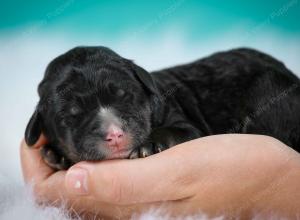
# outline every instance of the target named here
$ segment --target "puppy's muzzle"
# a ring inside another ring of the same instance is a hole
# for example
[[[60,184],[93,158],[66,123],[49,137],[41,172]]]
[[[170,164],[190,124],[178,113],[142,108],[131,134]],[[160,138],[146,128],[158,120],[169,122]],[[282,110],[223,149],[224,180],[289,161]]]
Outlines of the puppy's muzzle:
[[[126,135],[123,130],[119,127],[113,124],[111,124],[108,128],[107,134],[105,140],[107,142],[107,146],[110,147],[116,147],[121,148],[126,147]]]

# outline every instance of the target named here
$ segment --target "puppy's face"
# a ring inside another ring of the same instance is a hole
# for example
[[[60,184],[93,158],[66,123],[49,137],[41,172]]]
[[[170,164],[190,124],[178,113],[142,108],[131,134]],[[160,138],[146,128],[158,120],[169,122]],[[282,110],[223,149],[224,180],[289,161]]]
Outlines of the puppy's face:
[[[155,86],[149,74],[131,62],[122,58],[113,52],[105,48],[76,48],[54,60],[48,67],[44,78],[39,87],[40,101],[34,116],[35,120],[29,124],[26,133],[27,140],[32,142],[31,137],[35,138],[39,126],[51,143],[59,146],[58,150],[73,162],[84,160],[97,160],[119,158],[127,158],[132,150],[144,143],[151,131],[152,102],[155,97]]]

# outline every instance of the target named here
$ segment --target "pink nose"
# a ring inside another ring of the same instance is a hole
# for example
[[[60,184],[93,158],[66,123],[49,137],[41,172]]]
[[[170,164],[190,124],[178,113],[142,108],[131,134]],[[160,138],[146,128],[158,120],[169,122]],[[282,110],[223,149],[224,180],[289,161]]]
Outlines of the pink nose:
[[[110,125],[108,129],[107,134],[105,140],[106,141],[107,141],[109,146],[117,146],[121,144],[123,142],[124,134],[123,130],[117,126],[113,125]]]

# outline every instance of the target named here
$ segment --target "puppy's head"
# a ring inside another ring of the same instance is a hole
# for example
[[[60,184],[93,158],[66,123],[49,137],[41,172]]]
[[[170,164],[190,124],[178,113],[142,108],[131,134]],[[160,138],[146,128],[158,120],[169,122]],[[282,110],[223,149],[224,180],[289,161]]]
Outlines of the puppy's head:
[[[147,72],[130,61],[121,57],[106,47],[77,47],[53,60],[47,68],[44,78],[38,88],[40,99],[39,103],[27,127],[25,134],[25,140],[30,145],[34,144],[43,131],[50,143],[74,163],[83,160],[98,160],[128,157],[132,150],[145,142],[156,119],[159,96],[157,89],[153,80]]]

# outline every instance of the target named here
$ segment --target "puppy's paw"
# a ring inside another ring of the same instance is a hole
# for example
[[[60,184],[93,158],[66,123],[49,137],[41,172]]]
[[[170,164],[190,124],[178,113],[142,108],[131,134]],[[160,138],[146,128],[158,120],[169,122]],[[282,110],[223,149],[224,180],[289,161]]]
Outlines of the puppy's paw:
[[[168,148],[166,145],[160,143],[150,142],[149,143],[133,150],[130,155],[129,158],[130,159],[140,158],[144,158],[149,156],[160,152]]]
[[[154,153],[151,146],[150,147],[148,146],[143,146],[139,147],[135,149],[130,153],[129,158],[130,159],[142,158],[147,157],[153,154],[154,154]]]
[[[46,145],[47,146],[42,147],[40,152],[43,159],[50,167],[56,170],[64,170],[70,167],[71,164],[70,163],[65,157],[61,156],[54,151],[51,147]]]

